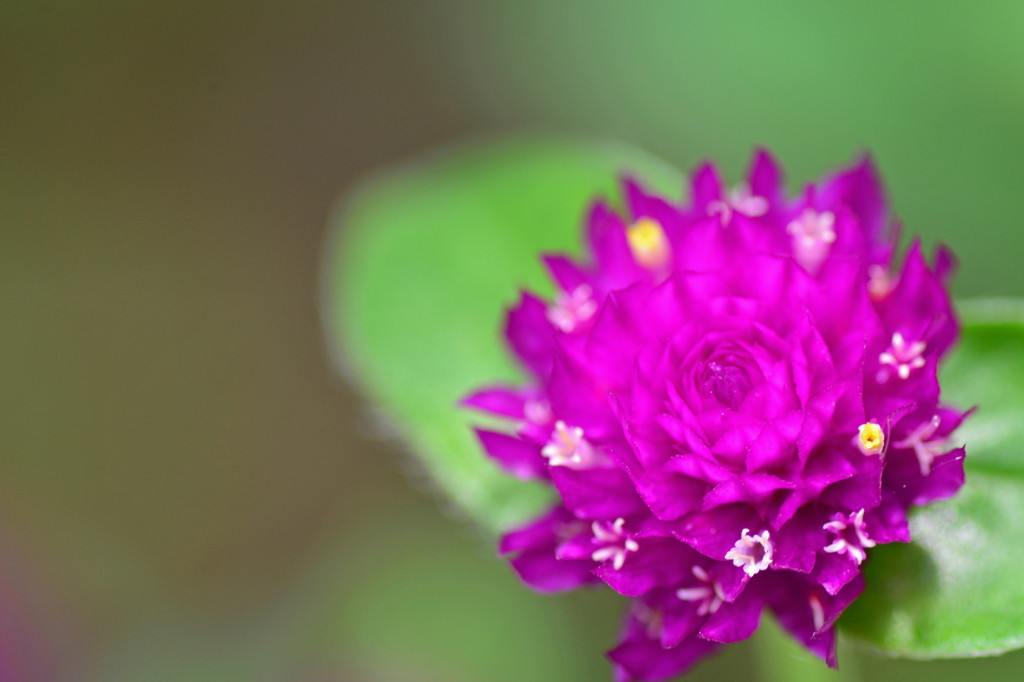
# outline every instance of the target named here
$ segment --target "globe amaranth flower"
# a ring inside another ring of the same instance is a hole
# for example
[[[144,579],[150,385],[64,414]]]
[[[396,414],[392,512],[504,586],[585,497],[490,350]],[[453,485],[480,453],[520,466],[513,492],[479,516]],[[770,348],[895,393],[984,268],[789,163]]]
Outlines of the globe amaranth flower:
[[[916,241],[897,264],[896,235],[876,172],[867,159],[788,198],[776,162],[764,151],[755,154],[745,185],[727,192],[713,166],[705,165],[693,174],[689,205],[679,205],[626,180],[624,217],[602,202],[593,206],[585,223],[589,254],[583,262],[554,254],[543,258],[558,291],[550,301],[526,292],[507,316],[506,335],[511,348],[529,371],[528,385],[487,387],[466,398],[466,405],[509,419],[509,432],[478,429],[484,450],[513,475],[549,482],[560,500],[547,514],[501,539],[501,550],[525,582],[543,592],[601,583],[632,599],[619,644],[609,652],[619,680],[656,680],[674,676],[723,644],[748,638],[767,608],[792,635],[833,667],[836,663],[834,623],[863,588],[862,567],[878,544],[910,541],[906,515],[911,506],[950,496],[962,485],[964,448],[952,445],[951,435],[967,414],[941,404],[936,367],[959,333],[945,282],[953,264],[950,253],[939,248],[930,266]]]

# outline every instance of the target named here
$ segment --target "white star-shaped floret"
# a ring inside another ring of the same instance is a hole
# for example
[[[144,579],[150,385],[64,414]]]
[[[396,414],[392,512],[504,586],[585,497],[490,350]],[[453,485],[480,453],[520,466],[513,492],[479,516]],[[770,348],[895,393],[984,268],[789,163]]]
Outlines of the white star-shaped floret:
[[[765,569],[772,563],[773,548],[768,529],[759,534],[749,535],[749,528],[743,528],[740,538],[730,550],[725,555],[725,560],[731,560],[735,566],[741,567],[748,576],[752,576]]]
[[[611,524],[597,520],[591,524],[595,542],[604,545],[593,552],[591,557],[593,561],[601,563],[610,559],[615,570],[621,570],[629,553],[635,552],[639,549],[639,545],[634,539],[630,538],[624,529],[625,520],[620,516]]]
[[[697,602],[697,615],[702,616],[716,613],[724,601],[724,594],[720,583],[716,581],[701,566],[693,565],[692,572],[701,584],[693,587],[677,589],[676,596],[683,601]]]
[[[926,361],[922,356],[927,346],[924,341],[916,341],[909,344],[901,332],[894,332],[890,348],[879,355],[879,362],[884,366],[879,378],[883,381],[888,378],[888,366],[894,369],[901,380],[908,379],[912,371],[925,366]]]
[[[825,524],[822,528],[832,533],[837,537],[834,541],[824,548],[824,552],[849,555],[858,565],[862,563],[866,557],[866,549],[876,546],[875,541],[869,538],[864,527],[864,519],[865,509],[861,508],[858,512],[849,515],[847,519],[837,519]]]
[[[564,333],[572,333],[593,316],[597,309],[597,303],[592,296],[592,288],[588,285],[584,284],[576,287],[571,293],[561,292],[557,295],[555,303],[548,307],[546,314],[547,319],[557,328]]]
[[[950,447],[948,439],[934,436],[941,423],[941,418],[935,414],[931,419],[921,424],[905,438],[895,443],[895,447],[913,449],[918,460],[922,477],[930,474],[932,463],[936,457],[948,451]]]

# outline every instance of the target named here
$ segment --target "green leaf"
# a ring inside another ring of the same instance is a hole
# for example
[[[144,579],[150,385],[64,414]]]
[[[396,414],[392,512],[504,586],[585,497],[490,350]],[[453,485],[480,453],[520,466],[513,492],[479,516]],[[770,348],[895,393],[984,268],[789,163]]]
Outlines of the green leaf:
[[[543,250],[578,252],[583,215],[589,201],[600,196],[617,199],[619,176],[631,173],[669,196],[682,192],[683,175],[642,152],[625,146],[546,139],[521,139],[455,149],[376,177],[360,187],[340,207],[327,251],[324,275],[324,312],[330,348],[342,370],[353,376],[438,484],[469,515],[494,532],[537,513],[549,498],[546,489],[507,477],[483,455],[468,426],[483,419],[454,407],[459,399],[483,383],[514,382],[520,378],[500,335],[504,307],[514,302],[519,287],[551,291],[536,257]]]
[[[912,517],[913,544],[876,547],[866,565],[867,590],[840,621],[849,634],[891,654],[918,658],[940,658],[988,655],[1024,646],[1024,481],[1024,301],[978,301],[960,306],[965,320],[963,338],[941,375],[945,399],[962,406],[978,405],[978,410],[955,435],[967,445],[966,485],[954,499],[918,510]]]

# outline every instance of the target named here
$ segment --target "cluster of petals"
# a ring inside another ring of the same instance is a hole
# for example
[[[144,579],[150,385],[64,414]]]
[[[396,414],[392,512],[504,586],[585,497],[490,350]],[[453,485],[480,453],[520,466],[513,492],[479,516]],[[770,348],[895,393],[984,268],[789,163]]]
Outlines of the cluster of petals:
[[[542,258],[557,288],[548,299],[527,292],[507,315],[506,339],[530,376],[525,386],[489,386],[464,399],[466,405],[505,419],[506,428],[476,430],[485,452],[515,477],[544,480],[558,494],[549,512],[504,536],[499,547],[525,582],[539,591],[557,591],[602,584],[631,599],[618,645],[609,652],[618,680],[658,680],[675,676],[721,645],[750,637],[767,609],[790,634],[833,667],[836,663],[835,620],[863,589],[862,568],[876,545],[909,541],[908,509],[954,494],[963,483],[963,452],[951,435],[967,414],[942,404],[936,368],[957,337],[958,326],[946,288],[953,257],[940,247],[929,263],[916,240],[899,258],[896,233],[875,168],[867,158],[791,197],[785,193],[779,168],[767,151],[756,152],[744,185],[728,190],[713,165],[705,165],[692,174],[689,203],[682,205],[626,180],[621,213],[600,202],[591,207],[584,227],[588,253],[582,260],[552,254]]]

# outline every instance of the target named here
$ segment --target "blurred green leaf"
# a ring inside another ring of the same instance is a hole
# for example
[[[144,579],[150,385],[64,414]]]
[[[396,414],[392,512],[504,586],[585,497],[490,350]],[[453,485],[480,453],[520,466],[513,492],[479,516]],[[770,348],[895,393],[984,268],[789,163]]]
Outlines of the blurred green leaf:
[[[519,376],[500,337],[501,305],[513,303],[519,286],[549,292],[536,255],[543,250],[576,251],[585,206],[597,196],[617,197],[617,177],[632,173],[670,196],[682,192],[682,174],[637,149],[618,145],[547,139],[521,139],[461,148],[414,163],[368,181],[341,205],[327,252],[324,275],[324,313],[330,344],[341,370],[353,376],[442,488],[458,505],[489,529],[497,531],[538,511],[549,497],[546,489],[509,478],[483,456],[468,426],[477,416],[455,408],[456,401],[483,382],[516,382]]]
[[[848,632],[885,652],[919,659],[984,655],[1024,647],[1024,584],[1021,571],[1024,561],[1024,491],[1024,459],[1021,452],[1024,429],[1024,301],[978,301],[961,306],[966,322],[962,341],[943,370],[942,383],[946,398],[962,405],[977,405],[979,409],[956,434],[967,446],[967,482],[955,499],[919,510],[912,517],[913,544],[877,547],[866,566],[867,590],[840,621]]]
[[[601,646],[612,641],[621,605],[617,600],[604,599],[594,628],[580,627],[579,600],[555,600],[524,590],[513,571],[464,537],[461,530],[429,516],[413,519],[398,513],[380,517],[372,530],[342,540],[330,555],[325,555],[304,595],[306,615],[292,631],[305,634],[305,658],[319,662],[319,668],[350,673],[339,678],[396,682],[408,680],[514,682],[522,680],[580,682],[607,677],[607,664],[600,656]]]

